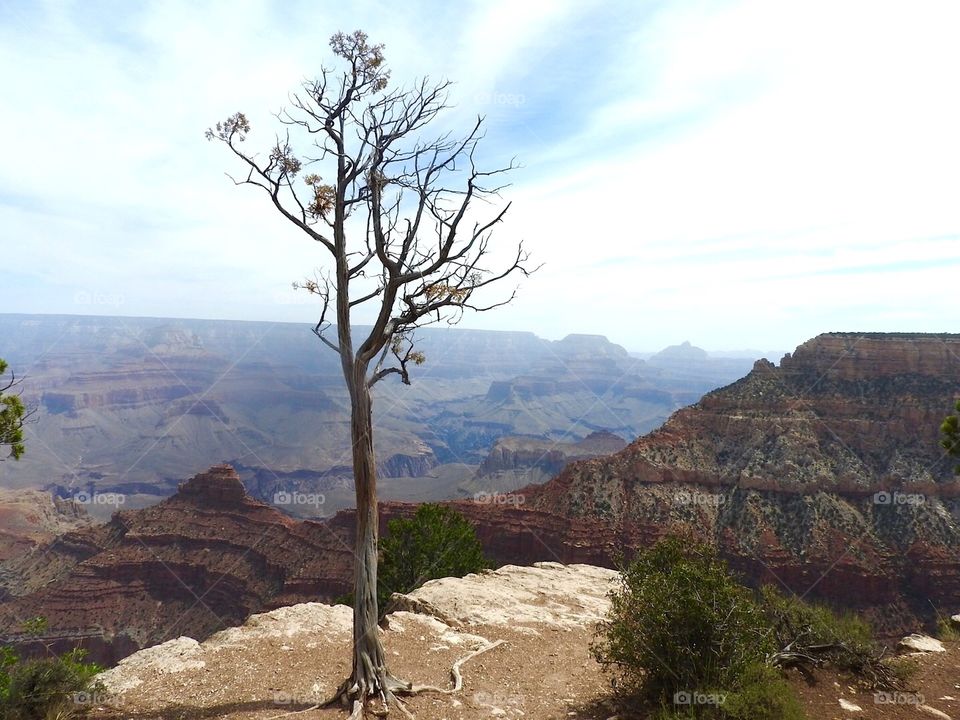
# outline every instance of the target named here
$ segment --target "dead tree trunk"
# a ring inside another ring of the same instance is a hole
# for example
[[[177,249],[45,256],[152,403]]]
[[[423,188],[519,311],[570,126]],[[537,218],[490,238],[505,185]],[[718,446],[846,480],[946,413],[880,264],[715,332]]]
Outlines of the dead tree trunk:
[[[331,701],[339,700],[344,704],[353,706],[352,718],[361,718],[367,701],[379,699],[383,706],[382,713],[394,706],[409,715],[396,695],[417,692],[411,683],[394,678],[388,671],[385,654],[379,635],[377,587],[378,539],[378,513],[376,489],[376,469],[373,442],[372,415],[372,399],[366,376],[367,366],[361,359],[355,359],[345,370],[351,401],[351,432],[356,501],[356,535],[354,579],[353,636],[353,659],[351,675],[338,689]],[[350,338],[340,338],[347,343]]]
[[[351,401],[353,460],[356,500],[356,537],[354,595],[354,651],[351,684],[358,687],[361,697],[381,695],[386,685],[386,663],[378,631],[377,579],[378,519],[376,488],[376,471],[373,444],[372,417],[372,403],[363,368],[359,368],[360,372],[355,371]]]

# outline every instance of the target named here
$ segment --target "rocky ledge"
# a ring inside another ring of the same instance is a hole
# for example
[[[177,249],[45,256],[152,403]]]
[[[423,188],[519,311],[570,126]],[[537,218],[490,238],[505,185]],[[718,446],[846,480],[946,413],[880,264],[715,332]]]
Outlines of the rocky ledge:
[[[408,701],[417,718],[565,717],[572,707],[603,701],[608,684],[588,652],[594,626],[610,606],[606,596],[617,574],[602,568],[544,563],[531,567],[508,566],[478,575],[432,581],[399,600],[404,609],[391,614],[381,634],[393,672],[418,684],[449,687],[451,666],[461,660],[464,689],[451,695],[425,694]],[[95,699],[99,715],[122,717],[164,717],[176,713],[183,717],[271,718],[286,712],[305,710],[332,692],[349,671],[352,612],[347,606],[305,603],[250,617],[242,626],[225,629],[200,642],[185,635],[133,654],[100,677],[108,693]],[[325,717],[346,717],[338,708],[315,712]]]
[[[614,571],[590,566],[539,563],[531,567],[508,566],[476,575],[435,580],[398,600],[402,609],[389,615],[380,633],[392,673],[418,684],[449,688],[451,667],[459,662],[463,688],[448,694],[428,693],[408,699],[408,710],[419,720],[513,718],[518,720],[569,717],[603,720],[616,713],[609,701],[609,677],[588,653],[597,622],[609,611],[608,591],[617,584]],[[99,677],[107,692],[89,698],[98,718],[224,718],[230,720],[271,720],[303,712],[304,717],[345,718],[340,708],[316,709],[349,672],[352,614],[347,606],[304,603],[252,616],[241,626],[228,628],[200,642],[186,635],[135,653]],[[910,719],[917,717],[960,718],[955,686],[960,654],[956,642],[940,644],[917,636],[922,642],[906,648],[918,670],[911,681],[914,692],[897,695],[911,702],[878,704],[877,695],[851,686],[849,679],[821,670],[812,683],[793,673],[790,677],[807,717]]]

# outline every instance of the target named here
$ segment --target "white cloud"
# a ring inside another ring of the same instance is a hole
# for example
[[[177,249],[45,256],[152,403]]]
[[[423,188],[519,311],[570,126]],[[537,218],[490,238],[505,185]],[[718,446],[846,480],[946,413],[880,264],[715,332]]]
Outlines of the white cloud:
[[[56,301],[90,285],[113,288],[125,296],[124,313],[311,320],[312,307],[288,298],[288,285],[323,261],[315,246],[282,223],[251,188],[234,188],[222,173],[232,166],[222,147],[203,141],[204,128],[240,108],[251,116],[258,146],[268,146],[271,115],[297,83],[331,59],[325,39],[336,29],[362,28],[384,43],[398,84],[420,74],[453,78],[456,107],[440,125],[457,128],[476,111],[492,114],[487,149],[495,157],[517,153],[525,165],[506,195],[515,205],[496,237],[503,248],[522,237],[545,266],[511,307],[466,321],[469,326],[528,329],[553,338],[572,332],[602,332],[633,348],[654,348],[686,337],[710,347],[790,345],[836,327],[896,330],[941,328],[939,298],[956,272],[960,179],[960,95],[953,91],[960,50],[953,38],[960,11],[954,3],[672,3],[657,8],[565,2],[475,3],[454,10],[425,2],[401,7],[371,1],[336,8],[262,1],[239,3],[162,2],[109,11],[106,6],[48,3],[29,19],[0,24],[0,64],[9,69],[0,116],[6,158],[0,169],[0,244],[9,245],[27,283],[0,294],[4,310],[77,311]],[[539,86],[559,57],[588,73],[590,85]],[[495,93],[522,93],[522,108],[482,102]],[[585,44],[586,28],[610,41],[604,46]]]

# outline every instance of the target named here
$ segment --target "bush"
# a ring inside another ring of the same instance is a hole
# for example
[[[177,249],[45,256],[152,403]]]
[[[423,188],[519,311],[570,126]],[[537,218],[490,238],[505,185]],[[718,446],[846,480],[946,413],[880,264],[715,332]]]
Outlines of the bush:
[[[410,519],[397,518],[388,522],[387,533],[380,541],[380,556],[378,566],[378,606],[381,619],[389,610],[389,600],[392,593],[408,593],[432,579],[447,577],[459,577],[486,569],[490,566],[484,555],[474,528],[461,514],[451,508],[426,502],[420,506]],[[353,606],[353,592],[335,598],[335,603]]]
[[[762,663],[758,662],[747,667],[740,679],[740,687],[735,691],[727,694],[724,704],[720,707],[721,717],[730,720],[776,719],[781,720],[803,720],[804,714],[800,702],[789,683],[780,671]]]
[[[0,720],[44,720],[48,718],[66,718],[85,708],[87,699],[102,690],[93,678],[103,670],[96,664],[84,662],[86,651],[76,649],[62,655],[30,660],[19,660],[11,648],[4,647],[0,653]]]
[[[874,690],[902,690],[908,678],[899,666],[884,658],[883,648],[876,642],[869,624],[850,613],[837,614],[826,606],[807,603],[796,597],[786,597],[770,585],[761,590],[762,603],[769,622],[775,633],[779,648],[790,648],[794,655],[783,653],[778,657],[773,658],[773,662],[783,667],[796,666],[807,672],[811,664],[804,658],[815,657],[818,665],[827,665],[853,675],[861,685]]]
[[[104,669],[97,664],[84,662],[87,652],[78,648],[59,656],[53,655],[39,659],[21,660],[12,647],[2,646],[0,650],[0,720],[46,720],[50,718],[68,718],[89,705],[91,697],[101,692],[103,687],[93,678]],[[23,623],[23,630],[30,635],[40,635],[47,629],[47,620],[42,617],[35,617]]]
[[[6,646],[0,646],[0,708],[6,707],[9,695],[10,679],[9,669],[17,663],[18,657],[13,648]],[[0,718],[3,718],[2,713],[0,713]]]
[[[488,568],[489,564],[485,558],[474,528],[461,514],[446,506],[427,503],[419,506],[413,517],[406,519],[399,518],[389,521],[387,534],[380,543],[381,556],[378,571],[378,600],[382,615],[386,612],[390,595],[395,592],[408,593],[432,578],[459,577]]]
[[[719,720],[804,720],[805,716],[800,702],[789,683],[778,670],[762,663],[754,663],[746,668],[741,678],[739,689],[731,692],[721,692],[722,703],[715,705],[664,705],[650,715],[651,720],[697,720],[703,718],[715,718]]]
[[[612,593],[610,617],[601,624],[592,651],[599,662],[618,671],[615,687],[620,698],[662,708],[667,717],[701,716],[740,717],[724,713],[725,703],[710,704],[697,702],[688,707],[681,706],[683,695],[728,696],[736,693],[741,707],[747,705],[751,697],[762,695],[762,689],[749,686],[765,656],[774,650],[772,634],[762,611],[748,589],[737,583],[712,548],[696,545],[671,537],[642,553],[621,573],[621,586]],[[752,714],[755,719],[784,716]]]
[[[807,675],[812,667],[827,665],[852,674],[861,684],[876,689],[903,689],[910,668],[882,660],[882,650],[874,639],[869,625],[852,614],[835,614],[830,608],[783,595],[769,585],[756,594],[736,581],[714,549],[679,538],[667,538],[641,554],[621,571],[620,584],[611,594],[611,610],[591,648],[596,660],[615,671],[614,690],[620,701],[632,705],[638,703],[656,720],[683,720],[689,718],[715,718],[719,720],[794,720],[804,717],[798,700],[782,671],[795,666]]]

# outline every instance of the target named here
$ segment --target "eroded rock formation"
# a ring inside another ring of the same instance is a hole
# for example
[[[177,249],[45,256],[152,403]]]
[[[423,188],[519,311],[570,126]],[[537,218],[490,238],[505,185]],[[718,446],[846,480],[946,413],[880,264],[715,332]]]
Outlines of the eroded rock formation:
[[[471,480],[460,487],[471,494],[500,492],[547,481],[572,462],[612,454],[624,448],[628,444],[619,436],[607,431],[597,431],[576,442],[554,440],[543,436],[508,436],[500,439],[495,443]]]
[[[595,546],[640,547],[666,532],[681,530],[718,544],[734,566],[755,582],[773,582],[797,592],[863,610],[893,630],[912,613],[928,617],[931,605],[952,608],[960,597],[960,486],[939,446],[939,425],[960,390],[960,335],[835,334],[818,336],[784,358],[780,367],[761,360],[744,379],[707,395],[697,404],[677,412],[663,427],[643,437],[615,456],[577,463],[546,485],[524,489],[525,507],[560,516],[597,522]]]
[[[663,427],[613,455],[573,463],[546,484],[476,502],[452,502],[476,527],[486,551],[497,564],[554,561],[610,566],[617,555],[648,545],[669,532],[683,532],[717,544],[735,569],[753,583],[776,583],[804,596],[845,606],[872,618],[882,632],[898,633],[931,616],[932,606],[953,611],[960,599],[960,486],[938,445],[938,425],[960,391],[960,336],[830,334],[804,344],[778,366],[761,360],[747,377],[676,413]],[[104,526],[74,531],[58,538],[24,572],[43,579],[44,587],[0,606],[0,641],[25,642],[18,629],[21,619],[42,614],[50,620],[50,640],[85,638],[100,659],[111,660],[140,647],[186,634],[200,639],[257,611],[299,602],[330,599],[350,589],[354,513],[341,512],[327,522],[297,521],[247,496],[235,472],[223,465],[183,483],[176,495],[149,509],[120,511]],[[384,503],[380,522],[414,513],[415,504]]]

